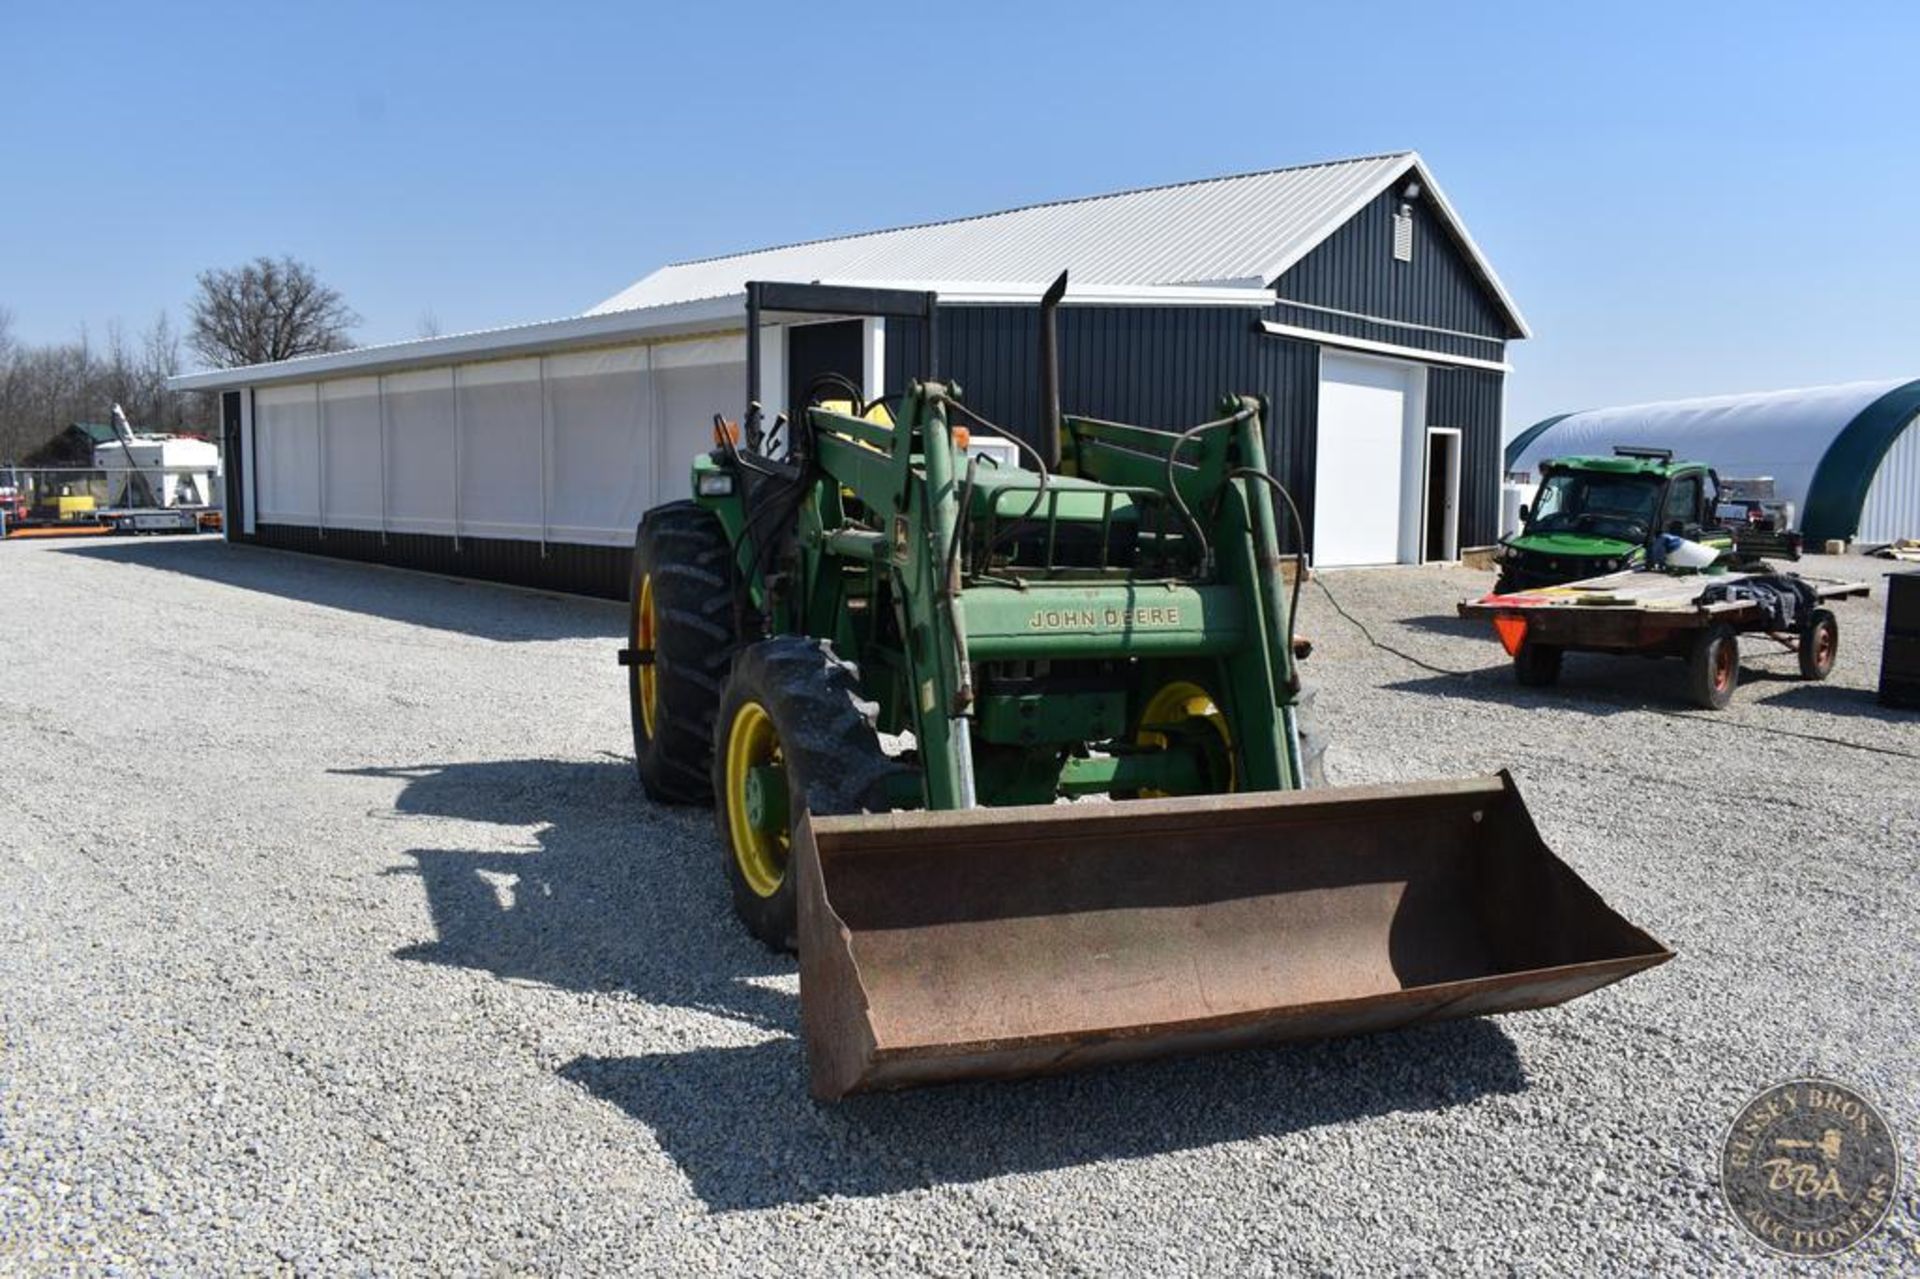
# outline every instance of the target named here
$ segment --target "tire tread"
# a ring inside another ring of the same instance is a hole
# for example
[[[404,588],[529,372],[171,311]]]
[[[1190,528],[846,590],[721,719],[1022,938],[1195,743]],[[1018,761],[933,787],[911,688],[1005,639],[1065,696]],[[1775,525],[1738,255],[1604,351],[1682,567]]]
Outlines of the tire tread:
[[[699,805],[712,802],[710,771],[714,719],[727,670],[738,644],[730,546],[718,517],[687,500],[649,510],[637,530],[629,599],[629,644],[637,644],[637,595],[643,575],[652,574],[655,606],[656,737],[648,739],[640,706],[638,667],[630,670],[629,693],[637,772],[649,796],[659,802]]]

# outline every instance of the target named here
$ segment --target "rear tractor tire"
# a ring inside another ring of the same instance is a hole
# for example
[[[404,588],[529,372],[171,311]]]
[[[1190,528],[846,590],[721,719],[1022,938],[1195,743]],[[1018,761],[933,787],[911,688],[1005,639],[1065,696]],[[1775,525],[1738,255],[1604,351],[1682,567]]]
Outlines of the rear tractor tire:
[[[1730,702],[1739,679],[1739,654],[1737,634],[1726,624],[1717,624],[1701,629],[1694,638],[1687,656],[1689,693],[1695,703],[1705,709],[1722,709]]]
[[[1801,634],[1798,653],[1800,673],[1803,679],[1814,681],[1825,680],[1832,671],[1837,657],[1839,642],[1837,619],[1830,609],[1820,608],[1812,611],[1807,629]]]
[[[629,595],[629,646],[637,657],[629,669],[629,693],[636,766],[645,791],[654,801],[684,804],[711,804],[713,725],[725,676],[737,642],[730,546],[718,518],[690,502],[676,502],[648,511],[637,530]]]
[[[790,862],[792,825],[803,811],[820,816],[890,809],[895,776],[907,771],[883,752],[874,725],[874,707],[860,698],[856,671],[823,642],[799,636],[779,636],[746,646],[737,653],[721,696],[714,731],[711,785],[726,871],[735,912],[751,934],[773,950],[796,950],[797,897]]]

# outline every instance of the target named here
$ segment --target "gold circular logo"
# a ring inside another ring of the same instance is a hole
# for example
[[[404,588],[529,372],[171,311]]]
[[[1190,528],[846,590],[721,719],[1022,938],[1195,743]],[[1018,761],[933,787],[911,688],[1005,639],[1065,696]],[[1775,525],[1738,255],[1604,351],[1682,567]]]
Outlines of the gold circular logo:
[[[1721,1156],[1721,1187],[1730,1210],[1745,1229],[1769,1249],[1792,1257],[1811,1258],[1836,1254],[1862,1241],[1883,1223],[1891,1208],[1900,1177],[1899,1155],[1891,1130],[1879,1112],[1854,1089],[1826,1079],[1798,1079],[1776,1085],[1759,1094],[1740,1111],[1727,1132]]]

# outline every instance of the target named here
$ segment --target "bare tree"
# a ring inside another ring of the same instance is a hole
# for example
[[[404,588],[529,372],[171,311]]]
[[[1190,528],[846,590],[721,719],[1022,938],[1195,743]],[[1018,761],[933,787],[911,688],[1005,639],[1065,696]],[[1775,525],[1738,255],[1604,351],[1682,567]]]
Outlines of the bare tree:
[[[420,313],[416,326],[416,337],[423,339],[434,338],[442,335],[442,327],[435,311],[431,308],[427,308]]]
[[[105,349],[90,342],[84,330],[75,341],[33,346],[13,340],[9,315],[0,310],[0,462],[52,461],[58,435],[71,423],[105,421],[113,403],[122,403],[136,429],[173,433],[203,433],[212,430],[215,418],[209,396],[170,393],[165,383],[181,366],[180,340],[164,312],[134,341],[117,320],[107,323]]]
[[[320,282],[310,266],[288,256],[276,260],[263,256],[236,268],[204,270],[198,277],[198,291],[189,309],[188,346],[215,367],[237,367],[347,349],[350,329],[360,321],[338,292]]]

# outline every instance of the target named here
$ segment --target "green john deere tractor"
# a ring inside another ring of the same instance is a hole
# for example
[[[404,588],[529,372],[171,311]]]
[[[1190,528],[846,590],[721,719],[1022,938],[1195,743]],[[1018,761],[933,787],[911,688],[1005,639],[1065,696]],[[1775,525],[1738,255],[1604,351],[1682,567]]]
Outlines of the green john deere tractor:
[[[1416,1020],[1555,1004],[1667,958],[1663,947],[1614,913],[1542,844],[1509,778],[1348,789],[1311,788],[1316,752],[1303,742],[1291,620],[1297,599],[1281,568],[1301,543],[1291,501],[1269,473],[1260,402],[1227,395],[1209,420],[1178,433],[1058,415],[1051,322],[1065,276],[1044,302],[1040,446],[982,420],[934,369],[936,301],[932,294],[771,283],[749,285],[749,408],[742,431],[716,418],[716,448],[693,461],[690,499],[650,511],[637,530],[628,649],[637,770],[656,800],[715,804],[722,861],[739,918],[765,944],[800,951],[803,1020],[816,1095],[1061,1069],[1138,1056],[1385,1028]],[[768,424],[758,414],[758,332],[769,317],[909,317],[923,333],[922,376],[883,400],[841,376],[817,381],[813,404]]]

